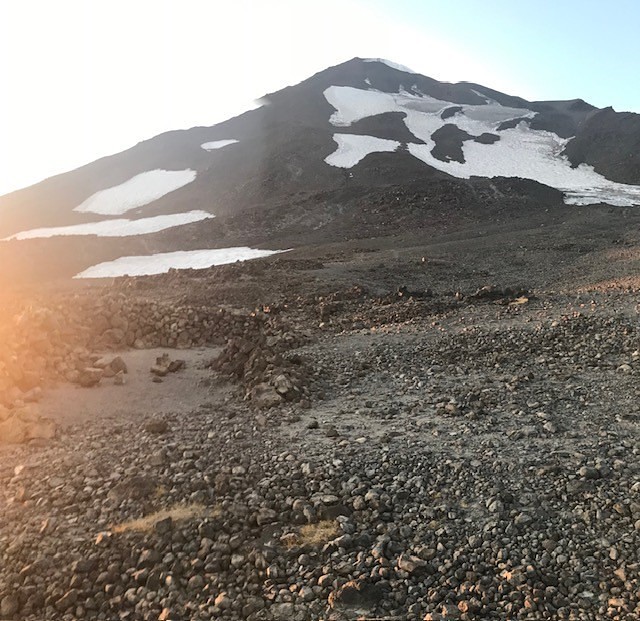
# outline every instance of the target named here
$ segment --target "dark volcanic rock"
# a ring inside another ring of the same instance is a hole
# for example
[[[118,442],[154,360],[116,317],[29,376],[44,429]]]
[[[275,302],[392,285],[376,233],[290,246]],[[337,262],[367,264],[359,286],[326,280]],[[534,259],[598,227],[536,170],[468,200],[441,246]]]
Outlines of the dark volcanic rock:
[[[608,178],[622,183],[640,184],[640,115],[628,112],[618,113],[611,108],[606,108],[592,113],[577,132],[576,137],[567,144],[564,152],[574,166],[584,163],[592,165],[596,171]]]
[[[465,163],[462,147],[464,141],[473,139],[473,136],[462,130],[453,124],[446,124],[433,133],[432,137],[435,142],[435,146],[431,152],[434,157],[445,162],[453,160],[461,163]]]
[[[454,116],[458,113],[462,111],[462,107],[460,106],[452,106],[447,108],[442,112],[440,116],[442,120],[445,120]]]
[[[493,144],[500,140],[500,136],[490,133],[484,133],[474,138],[474,141],[481,144]]]
[[[391,112],[373,116],[357,121],[347,128],[340,129],[344,133],[351,133],[363,135],[368,135],[384,139],[394,140],[404,143],[415,143],[419,144],[423,142],[417,139],[408,129],[404,121],[405,113],[401,112]]]
[[[360,581],[350,581],[345,584],[336,591],[332,592],[328,599],[330,607],[341,610],[347,610],[357,614],[364,614],[372,612],[376,607],[384,594],[378,585]]]

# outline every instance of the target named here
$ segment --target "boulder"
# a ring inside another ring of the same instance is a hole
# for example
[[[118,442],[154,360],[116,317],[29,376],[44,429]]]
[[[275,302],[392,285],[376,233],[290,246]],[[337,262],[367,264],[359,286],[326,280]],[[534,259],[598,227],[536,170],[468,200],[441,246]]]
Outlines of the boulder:
[[[250,392],[251,401],[255,407],[262,409],[268,409],[276,406],[282,403],[283,399],[281,395],[277,392],[275,388],[266,383],[261,383],[254,387]]]
[[[84,388],[88,388],[96,386],[101,380],[103,376],[103,370],[99,368],[95,367],[88,367],[81,370],[78,376],[77,383]]]
[[[56,424],[51,420],[40,416],[35,409],[27,406],[16,410],[10,410],[0,407],[0,443],[11,444],[25,443],[33,439],[52,439],[56,433]]]
[[[383,595],[382,589],[378,585],[359,580],[353,580],[348,582],[338,589],[330,594],[328,600],[329,606],[333,609],[357,614],[366,615],[374,612]]]

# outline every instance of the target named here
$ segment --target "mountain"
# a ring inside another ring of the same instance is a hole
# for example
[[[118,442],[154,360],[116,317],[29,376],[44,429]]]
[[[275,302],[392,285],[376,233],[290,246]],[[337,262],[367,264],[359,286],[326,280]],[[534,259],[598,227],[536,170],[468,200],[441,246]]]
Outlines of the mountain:
[[[0,261],[14,277],[36,280],[88,276],[146,273],[176,267],[196,267],[269,254],[252,246],[282,249],[308,243],[325,243],[347,238],[388,234],[401,227],[427,228],[440,218],[468,216],[479,207],[493,211],[604,203],[623,207],[640,204],[640,115],[596,108],[581,100],[530,102],[474,83],[442,83],[385,60],[356,58],[262,98],[260,107],[217,125],[164,133],[124,151],[0,198]]]

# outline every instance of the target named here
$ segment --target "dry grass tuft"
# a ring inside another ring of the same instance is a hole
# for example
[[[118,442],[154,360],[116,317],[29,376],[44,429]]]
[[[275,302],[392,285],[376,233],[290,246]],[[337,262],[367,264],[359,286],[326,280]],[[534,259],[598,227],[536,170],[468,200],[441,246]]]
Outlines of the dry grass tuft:
[[[147,532],[153,529],[154,525],[160,521],[170,517],[175,522],[182,522],[194,519],[202,519],[220,516],[221,510],[219,507],[209,507],[199,504],[177,504],[171,507],[157,511],[141,518],[130,520],[114,526],[110,529],[115,533],[136,532]]]
[[[336,538],[340,533],[338,525],[335,521],[328,520],[324,520],[314,524],[308,524],[300,528],[300,545],[307,545],[318,546],[323,545]]]

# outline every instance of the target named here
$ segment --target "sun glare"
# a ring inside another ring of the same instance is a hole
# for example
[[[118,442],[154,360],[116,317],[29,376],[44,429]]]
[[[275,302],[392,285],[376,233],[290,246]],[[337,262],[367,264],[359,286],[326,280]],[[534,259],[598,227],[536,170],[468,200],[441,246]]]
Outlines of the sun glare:
[[[356,56],[393,58],[437,79],[478,81],[526,94],[523,85],[507,83],[497,70],[486,66],[469,51],[432,33],[428,35],[359,1],[342,2],[300,3],[287,0],[265,3],[246,0],[228,4],[191,0],[179,3],[153,0],[98,2],[25,0],[0,5],[0,82],[3,91],[15,95],[0,99],[0,195],[126,148],[164,131],[200,125],[208,126],[249,109],[256,98],[302,80],[318,70]],[[331,46],[327,45],[327,33],[331,33]]]

